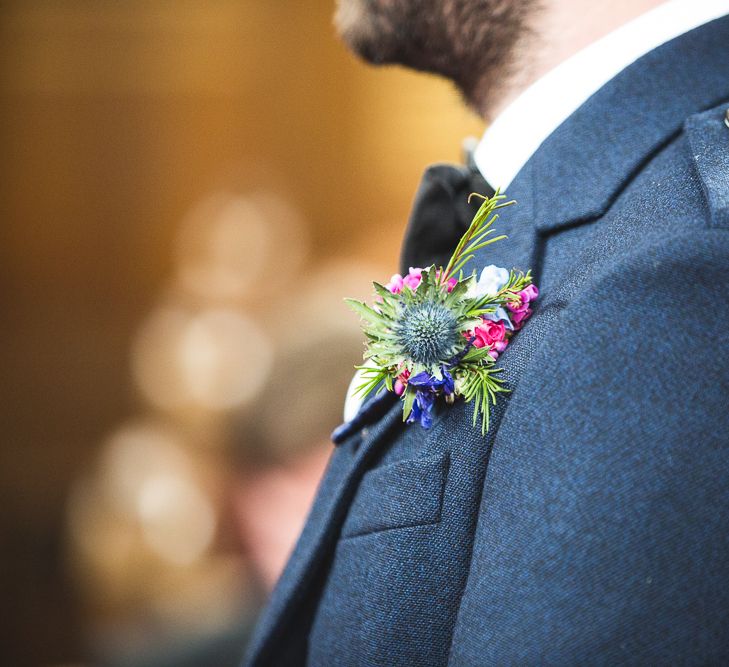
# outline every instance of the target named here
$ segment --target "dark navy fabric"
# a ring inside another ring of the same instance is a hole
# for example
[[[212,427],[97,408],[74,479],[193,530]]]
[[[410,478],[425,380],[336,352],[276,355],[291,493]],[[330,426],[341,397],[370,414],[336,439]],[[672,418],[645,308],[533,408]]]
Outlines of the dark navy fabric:
[[[729,138],[723,115],[729,104],[729,18],[699,28],[649,53],[609,82],[549,137],[508,188],[519,205],[506,209],[498,225],[511,238],[484,250],[477,263],[533,268],[541,293],[535,313],[499,360],[512,393],[499,399],[486,437],[471,426],[471,408],[459,402],[438,412],[431,430],[401,424],[400,405],[394,404],[363,428],[347,430],[333,454],[302,535],[256,631],[246,659],[248,665],[662,665],[729,664]]]

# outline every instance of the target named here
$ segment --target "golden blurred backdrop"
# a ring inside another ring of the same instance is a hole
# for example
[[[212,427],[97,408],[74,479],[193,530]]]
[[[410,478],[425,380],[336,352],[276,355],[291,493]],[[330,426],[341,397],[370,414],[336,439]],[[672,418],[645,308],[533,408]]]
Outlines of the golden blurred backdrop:
[[[0,9],[1,177],[2,244],[1,252],[2,486],[2,588],[6,602],[0,647],[2,665],[119,664],[235,664],[235,648],[195,663],[174,653],[227,634],[230,646],[243,646],[246,633],[299,528],[330,447],[319,431],[334,426],[359,348],[356,318],[341,303],[346,294],[367,296],[369,279],[386,279],[394,270],[411,199],[424,166],[437,161],[459,161],[462,139],[483,129],[446,82],[398,69],[371,70],[348,53],[332,28],[333,0],[187,0],[110,3],[90,0],[7,0]]]

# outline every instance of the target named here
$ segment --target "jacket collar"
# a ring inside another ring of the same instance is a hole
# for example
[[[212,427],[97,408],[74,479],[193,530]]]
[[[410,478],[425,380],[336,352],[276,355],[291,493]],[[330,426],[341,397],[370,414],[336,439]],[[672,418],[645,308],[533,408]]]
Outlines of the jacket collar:
[[[547,137],[566,119],[595,93],[629,65],[659,46],[703,24],[729,14],[729,0],[667,0],[647,11],[585,47],[556,66],[520,93],[488,126],[474,153],[474,160],[485,179],[495,186],[508,190],[515,176]]]
[[[717,105],[729,95],[729,60],[726,56],[726,45],[729,41],[729,17],[723,17],[697,28],[661,46],[638,60],[609,82],[576,111],[543,143],[524,168],[532,169],[535,206],[534,212],[537,230],[547,232],[594,220],[607,210],[616,197],[648,160],[679,134],[686,118],[694,113]]]

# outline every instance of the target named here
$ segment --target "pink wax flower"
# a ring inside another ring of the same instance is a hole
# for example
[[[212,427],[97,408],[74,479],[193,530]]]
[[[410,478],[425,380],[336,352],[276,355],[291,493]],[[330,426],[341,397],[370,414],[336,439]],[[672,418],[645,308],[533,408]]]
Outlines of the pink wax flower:
[[[528,285],[524,290],[520,291],[517,295],[520,299],[508,303],[507,308],[513,313],[524,313],[529,307],[530,302],[535,301],[539,294],[539,291],[537,287],[533,285]]]
[[[536,300],[539,295],[539,290],[535,285],[531,284],[519,293],[522,301],[530,302]]]
[[[397,396],[401,396],[405,392],[407,381],[410,376],[410,371],[406,368],[396,379],[393,387],[394,391]]]
[[[394,274],[391,278],[389,282],[385,285],[386,289],[395,294],[401,293],[404,283],[403,277],[399,274]]]
[[[395,294],[400,294],[405,286],[409,287],[413,292],[418,288],[422,280],[422,273],[423,269],[419,267],[410,267],[407,275],[403,276],[399,274],[395,274],[391,277],[389,282],[385,284],[386,289]],[[455,278],[450,278],[447,283],[447,290],[449,294],[459,281]]]
[[[447,291],[449,294],[458,283],[458,279],[454,278],[450,278],[447,282]],[[441,274],[441,270],[439,268],[436,272],[436,279],[440,279]]]
[[[511,311],[511,319],[514,326],[515,330],[519,330],[527,319],[531,316],[533,310],[529,307],[531,302],[537,299],[539,295],[539,289],[534,285],[528,285],[526,288],[518,293],[518,299],[507,304],[508,311]]]
[[[497,350],[496,343],[504,343],[506,331],[503,322],[494,322],[490,320],[483,319],[482,324],[474,328],[473,335],[475,339],[473,343],[474,347],[480,348],[489,346]]]
[[[399,274],[394,274],[385,286],[390,291],[395,294],[399,294],[405,286],[409,287],[412,291],[415,291],[419,285],[422,279],[422,269],[420,268],[410,267],[408,274],[404,277]]]
[[[494,344],[494,349],[499,353],[503,352],[506,348],[508,344],[508,340],[506,339],[502,341],[496,341]]]
[[[403,283],[409,287],[413,291],[415,291],[419,285],[422,279],[422,268],[418,268],[410,267],[408,275],[403,278]]]
[[[518,293],[519,299],[520,300],[507,303],[507,307],[513,314],[522,313],[528,309],[529,305],[529,301],[522,298],[521,293]]]
[[[531,308],[526,307],[525,309],[518,311],[513,313],[511,317],[513,323],[516,330],[519,330],[523,325],[526,320],[531,316],[532,312]]]

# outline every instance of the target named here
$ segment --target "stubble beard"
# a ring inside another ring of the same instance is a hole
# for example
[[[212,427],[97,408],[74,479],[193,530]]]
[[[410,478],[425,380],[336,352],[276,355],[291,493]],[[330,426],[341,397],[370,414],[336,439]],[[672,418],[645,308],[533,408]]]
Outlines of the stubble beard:
[[[454,82],[468,104],[484,117],[494,108],[501,93],[518,74],[517,52],[531,36],[530,21],[538,0],[338,0],[335,22],[342,38],[352,51],[368,62],[375,65],[396,64],[443,76]]]

